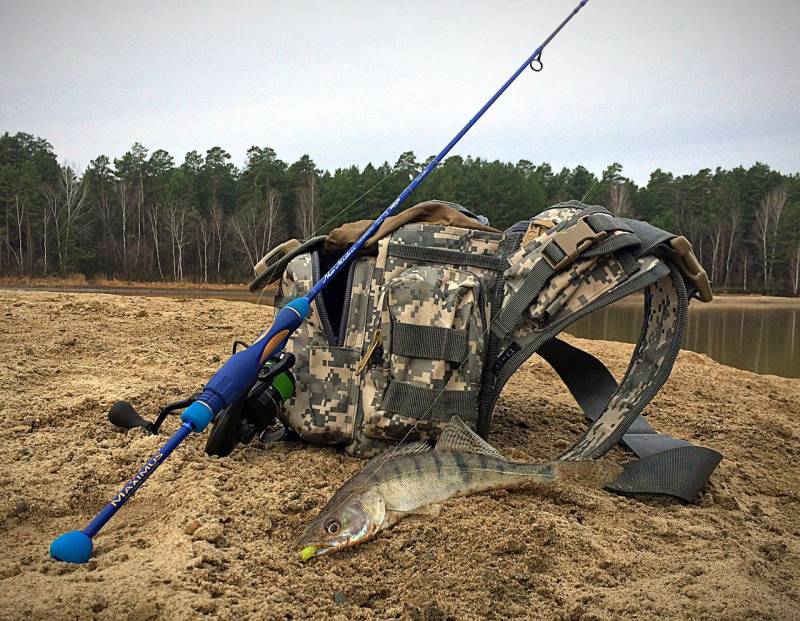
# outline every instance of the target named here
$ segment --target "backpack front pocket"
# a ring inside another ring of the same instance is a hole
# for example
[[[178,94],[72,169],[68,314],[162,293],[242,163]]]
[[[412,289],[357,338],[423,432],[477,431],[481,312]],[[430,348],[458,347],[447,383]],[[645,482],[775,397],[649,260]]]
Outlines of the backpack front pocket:
[[[364,413],[364,433],[370,437],[395,440],[424,437],[441,428],[455,414],[467,421],[476,421],[483,358],[485,322],[485,307],[479,278],[470,272],[444,267],[417,266],[407,269],[386,284],[382,294],[380,334],[366,351],[363,403]]]

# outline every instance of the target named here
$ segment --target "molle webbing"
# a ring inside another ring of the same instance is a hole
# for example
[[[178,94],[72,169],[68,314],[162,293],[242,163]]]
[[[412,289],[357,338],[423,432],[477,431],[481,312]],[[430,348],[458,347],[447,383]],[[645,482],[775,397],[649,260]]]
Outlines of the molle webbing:
[[[396,354],[416,358],[434,359],[457,363],[462,363],[468,355],[468,340],[469,336],[467,330],[393,322],[391,332],[392,351]]]
[[[492,332],[502,341],[521,324],[524,313],[554,275],[569,267],[578,257],[582,256],[606,242],[610,233],[618,233],[625,238],[611,244],[611,248],[606,254],[621,248],[638,244],[638,240],[632,233],[630,227],[600,207],[587,207],[576,215],[560,223],[548,231],[547,235],[538,247],[533,248],[532,252],[538,253],[521,284],[506,303],[493,323]],[[617,239],[615,234],[610,241]]]
[[[385,410],[392,412],[413,413],[422,419],[424,413],[425,418],[435,421],[445,421],[454,415],[458,415],[465,420],[477,420],[477,391],[472,389],[460,390],[439,390],[422,387],[399,381],[390,381],[387,388],[383,399],[382,406]]]
[[[464,209],[439,202],[401,214],[370,255],[357,259],[346,280],[318,297],[308,321],[295,336],[298,376],[307,380],[298,384],[298,395],[287,404],[287,424],[306,440],[344,445],[350,454],[372,456],[410,435],[434,438],[454,414],[468,421],[483,438],[488,437],[494,406],[508,378],[536,352],[558,372],[592,424],[560,460],[598,459],[620,441],[640,458],[625,465],[623,476],[609,489],[620,492],[669,494],[691,502],[721,458],[717,452],[657,433],[640,415],[668,378],[684,333],[689,298],[697,291],[700,299],[711,299],[708,283],[687,242],[649,224],[615,216],[603,208],[570,201],[552,207],[502,234],[471,219],[463,228]],[[639,291],[645,295],[642,331],[626,373],[618,385],[601,362],[555,337],[580,318]],[[319,279],[319,240],[309,252],[265,263],[287,268],[282,285],[294,296],[305,294]]]
[[[492,255],[480,255],[445,249],[413,246],[404,244],[390,243],[388,249],[388,256],[409,259],[416,261],[476,267],[498,270],[503,267],[503,259]]]

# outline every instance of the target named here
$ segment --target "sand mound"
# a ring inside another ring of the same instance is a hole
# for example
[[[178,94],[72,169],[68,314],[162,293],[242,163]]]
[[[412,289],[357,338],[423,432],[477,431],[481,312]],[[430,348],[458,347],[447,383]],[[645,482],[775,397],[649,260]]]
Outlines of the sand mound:
[[[665,499],[641,500],[569,487],[541,496],[531,492],[498,493],[451,501],[436,521],[404,523],[369,544],[301,566],[293,544],[305,524],[342,482],[363,465],[331,449],[286,445],[245,448],[224,459],[209,460],[202,451],[204,437],[189,438],[97,538],[93,561],[81,567],[50,561],[46,551],[53,535],[83,526],[164,439],[117,431],[104,419],[109,405],[126,397],[150,418],[161,404],[192,392],[218,367],[234,337],[249,337],[270,319],[269,309],[244,303],[0,291],[0,487],[0,619],[276,618],[409,619],[531,618],[598,619],[626,617],[717,618],[800,618],[800,467],[800,381],[736,371],[694,354],[682,355],[667,386],[648,411],[655,428],[720,450],[726,456],[696,505],[686,506]],[[531,360],[511,381],[496,411],[492,441],[510,457],[540,461],[555,455],[585,429],[578,409],[547,367]],[[619,374],[626,366],[631,346],[605,342],[581,342]],[[618,449],[611,457],[624,460],[627,454]]]

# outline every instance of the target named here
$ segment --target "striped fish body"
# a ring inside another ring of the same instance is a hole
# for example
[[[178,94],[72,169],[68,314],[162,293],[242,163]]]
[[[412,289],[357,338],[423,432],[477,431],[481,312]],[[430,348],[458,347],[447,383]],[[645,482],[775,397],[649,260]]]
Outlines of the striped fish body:
[[[517,463],[484,454],[435,451],[399,456],[388,460],[370,476],[367,486],[383,498],[388,512],[414,513],[427,506],[438,504],[450,499],[497,489],[508,489],[528,484],[546,484],[557,480],[557,468],[552,464],[533,464]]]
[[[607,462],[587,461],[553,461],[542,464],[529,464],[510,461],[470,429],[458,417],[453,417],[442,432],[434,448],[422,441],[401,446],[372,460],[338,490],[313,521],[308,524],[298,543],[302,560],[352,546],[371,538],[380,531],[409,516],[437,514],[440,503],[453,498],[498,489],[508,489],[530,484],[546,485],[561,481],[571,481],[585,486],[601,487],[615,481],[622,470],[621,466]]]

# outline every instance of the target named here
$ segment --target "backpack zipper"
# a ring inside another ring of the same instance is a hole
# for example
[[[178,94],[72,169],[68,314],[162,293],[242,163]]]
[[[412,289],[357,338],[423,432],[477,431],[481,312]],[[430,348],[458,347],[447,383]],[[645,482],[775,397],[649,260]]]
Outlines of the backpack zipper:
[[[349,268],[346,284],[344,298],[344,304],[341,317],[337,345],[342,348],[344,345],[352,297],[352,289],[355,267],[358,260],[354,260],[351,264]]]
[[[319,315],[324,335],[328,345],[335,346],[336,342],[332,326],[324,302],[324,292],[320,292],[315,301],[317,311]],[[320,276],[320,265],[318,252],[312,252],[312,279],[314,284],[318,283]]]

